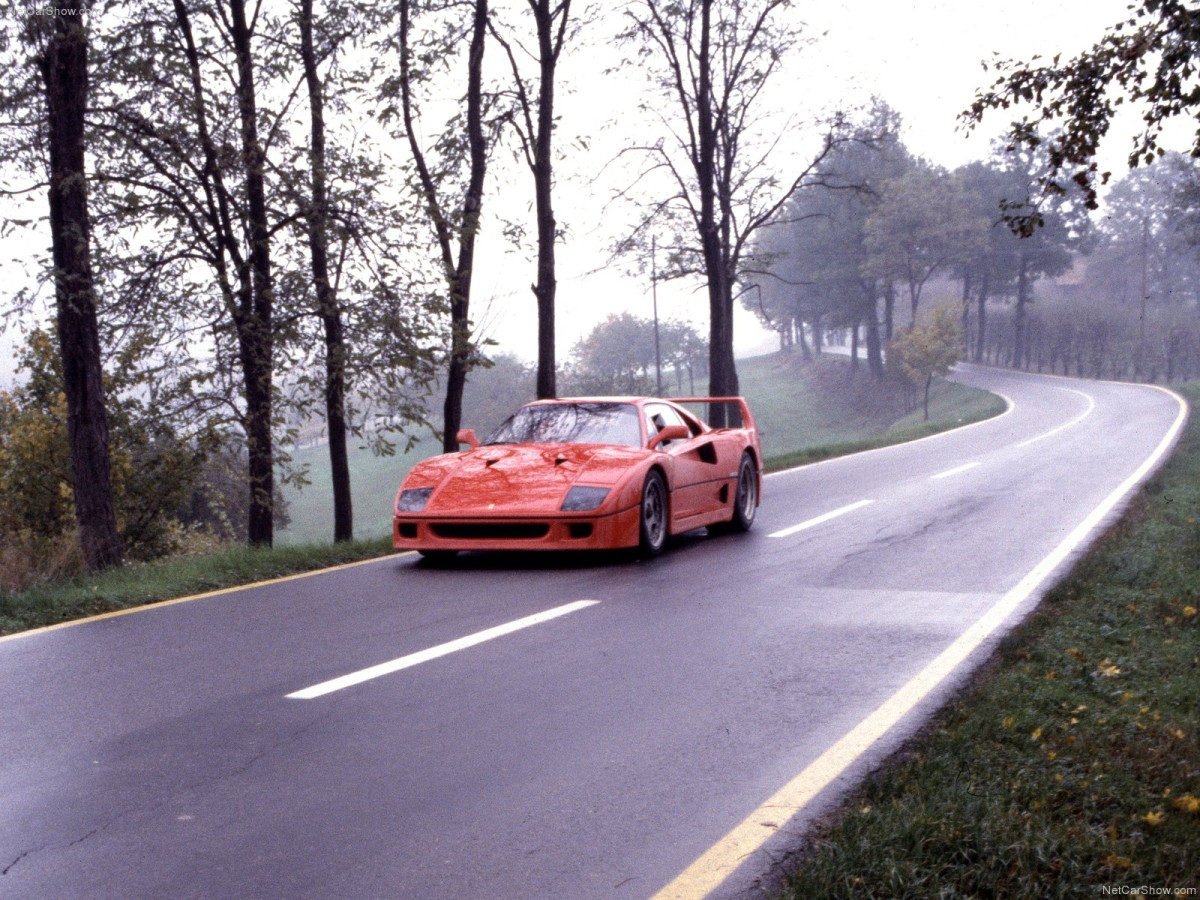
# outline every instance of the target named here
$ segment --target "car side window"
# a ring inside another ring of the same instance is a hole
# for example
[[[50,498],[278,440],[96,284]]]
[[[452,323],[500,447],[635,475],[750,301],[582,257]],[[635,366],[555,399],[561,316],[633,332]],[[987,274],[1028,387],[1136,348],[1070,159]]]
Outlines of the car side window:
[[[678,414],[675,410],[668,406],[660,404],[650,404],[645,407],[648,437],[652,437],[665,427],[671,425],[682,425],[687,427],[687,423]],[[659,446],[664,447],[676,442],[670,441],[663,441]]]

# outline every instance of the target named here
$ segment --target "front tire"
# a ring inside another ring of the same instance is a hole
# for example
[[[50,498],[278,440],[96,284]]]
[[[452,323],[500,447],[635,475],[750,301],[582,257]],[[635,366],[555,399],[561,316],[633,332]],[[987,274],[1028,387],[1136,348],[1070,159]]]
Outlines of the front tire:
[[[648,473],[643,487],[640,505],[639,554],[647,558],[659,555],[665,546],[668,530],[668,520],[669,504],[666,486],[661,474],[655,470]]]

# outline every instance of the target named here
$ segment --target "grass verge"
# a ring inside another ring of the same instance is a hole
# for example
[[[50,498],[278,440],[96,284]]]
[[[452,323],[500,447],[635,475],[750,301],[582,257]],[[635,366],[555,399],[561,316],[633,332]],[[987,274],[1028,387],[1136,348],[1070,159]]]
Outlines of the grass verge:
[[[1047,596],[1037,611],[1003,642],[989,668],[913,742],[846,802],[837,818],[814,838],[786,885],[785,898],[911,898],[944,897],[1069,898],[1129,895],[1197,895],[1200,886],[1200,546],[1200,420],[1193,417],[1173,458],[1144,488],[1127,514]],[[1200,398],[1200,385],[1184,391],[1193,406]]]
[[[928,421],[901,420],[883,433],[874,437],[810,447],[766,457],[763,468],[767,471],[776,471],[826,459],[916,440],[997,416],[1006,409],[1005,401],[994,395],[953,397],[941,415],[933,417]],[[946,383],[946,389],[963,387]]]
[[[390,538],[333,545],[292,546],[263,549],[240,546],[212,552],[125,566],[96,576],[42,585],[23,592],[0,594],[0,636],[147,604],[376,557],[391,552]]]

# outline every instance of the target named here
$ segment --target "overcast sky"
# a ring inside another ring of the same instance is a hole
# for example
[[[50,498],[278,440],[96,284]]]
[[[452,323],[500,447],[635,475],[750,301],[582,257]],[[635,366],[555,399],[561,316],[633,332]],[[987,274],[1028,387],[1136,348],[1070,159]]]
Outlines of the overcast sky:
[[[1108,27],[1127,14],[1128,0],[1008,0],[990,5],[948,0],[798,2],[790,12],[805,22],[816,43],[797,52],[777,78],[775,96],[786,97],[813,114],[863,104],[878,95],[903,116],[905,145],[915,154],[950,169],[988,155],[990,141],[1002,132],[1007,118],[994,113],[977,133],[968,136],[959,125],[957,115],[970,104],[977,88],[990,85],[995,77],[981,68],[983,59],[1068,55],[1090,47]],[[565,358],[576,341],[610,313],[629,308],[646,317],[651,315],[649,279],[622,278],[616,270],[595,271],[605,260],[599,250],[612,235],[604,204],[612,181],[590,177],[604,165],[608,145],[603,139],[574,176],[564,175],[559,187],[559,218],[569,231],[559,255],[558,356]],[[482,327],[507,350],[532,360],[536,320],[530,286],[534,275],[532,265],[500,252],[494,242],[485,254],[475,289]],[[637,90],[636,82],[600,78],[582,60],[566,60],[563,74],[575,83],[574,92],[563,96],[565,135],[575,123],[596,122],[601,110],[621,107],[625,90]],[[660,311],[664,318],[685,318],[706,334],[707,299],[694,285],[659,286]],[[735,339],[740,354],[773,349],[775,340],[746,312],[736,322]],[[1104,162],[1122,172],[1128,136],[1110,141]],[[790,160],[782,152],[776,160],[783,173]],[[489,293],[497,299],[483,312]]]
[[[904,142],[913,153],[950,168],[987,155],[989,142],[1004,129],[1006,118],[996,113],[968,140],[956,118],[992,76],[981,69],[982,59],[1067,55],[1088,47],[1127,12],[1127,0],[1007,0],[1003,3],[980,4],[954,0],[862,0],[796,1],[789,14],[804,20],[817,43],[798,52],[776,79],[775,95],[795,104],[797,115],[862,104],[876,94],[904,117]],[[630,277],[617,266],[604,267],[607,247],[615,233],[614,211],[605,204],[618,179],[607,163],[624,136],[613,130],[600,131],[601,123],[634,121],[625,116],[645,82],[642,76],[604,76],[602,57],[564,55],[560,150],[574,133],[591,137],[591,151],[573,151],[559,166],[557,209],[567,237],[559,252],[558,357],[565,360],[574,344],[608,314],[625,309],[650,317],[650,279]],[[529,287],[535,277],[532,263],[507,247],[496,226],[483,235],[475,281],[473,311],[482,332],[500,343],[497,349],[534,360],[535,304]],[[687,319],[706,334],[707,300],[700,285],[660,286],[661,317]],[[516,172],[501,195],[487,198],[490,208],[518,218],[527,202],[525,173]],[[770,350],[773,338],[747,313],[737,319],[735,338],[740,353]],[[1104,163],[1121,173],[1129,135],[1110,140]],[[0,339],[0,384],[9,381],[11,331]],[[10,242],[0,257],[0,275],[11,283],[15,271],[4,263],[21,251]],[[790,161],[782,152],[776,162],[785,174]]]

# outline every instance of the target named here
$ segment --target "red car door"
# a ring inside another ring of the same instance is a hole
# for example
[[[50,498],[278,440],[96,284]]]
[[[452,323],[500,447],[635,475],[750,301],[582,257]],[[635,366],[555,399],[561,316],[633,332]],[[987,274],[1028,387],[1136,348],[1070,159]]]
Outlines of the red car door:
[[[688,528],[688,520],[703,517],[724,505],[721,498],[721,488],[728,483],[728,472],[723,470],[722,458],[730,454],[717,433],[701,431],[697,423],[688,421],[668,404],[646,404],[647,426],[651,435],[667,425],[684,425],[693,433],[689,439],[664,442],[662,449],[673,458],[674,477],[672,487],[671,512],[674,531]]]

